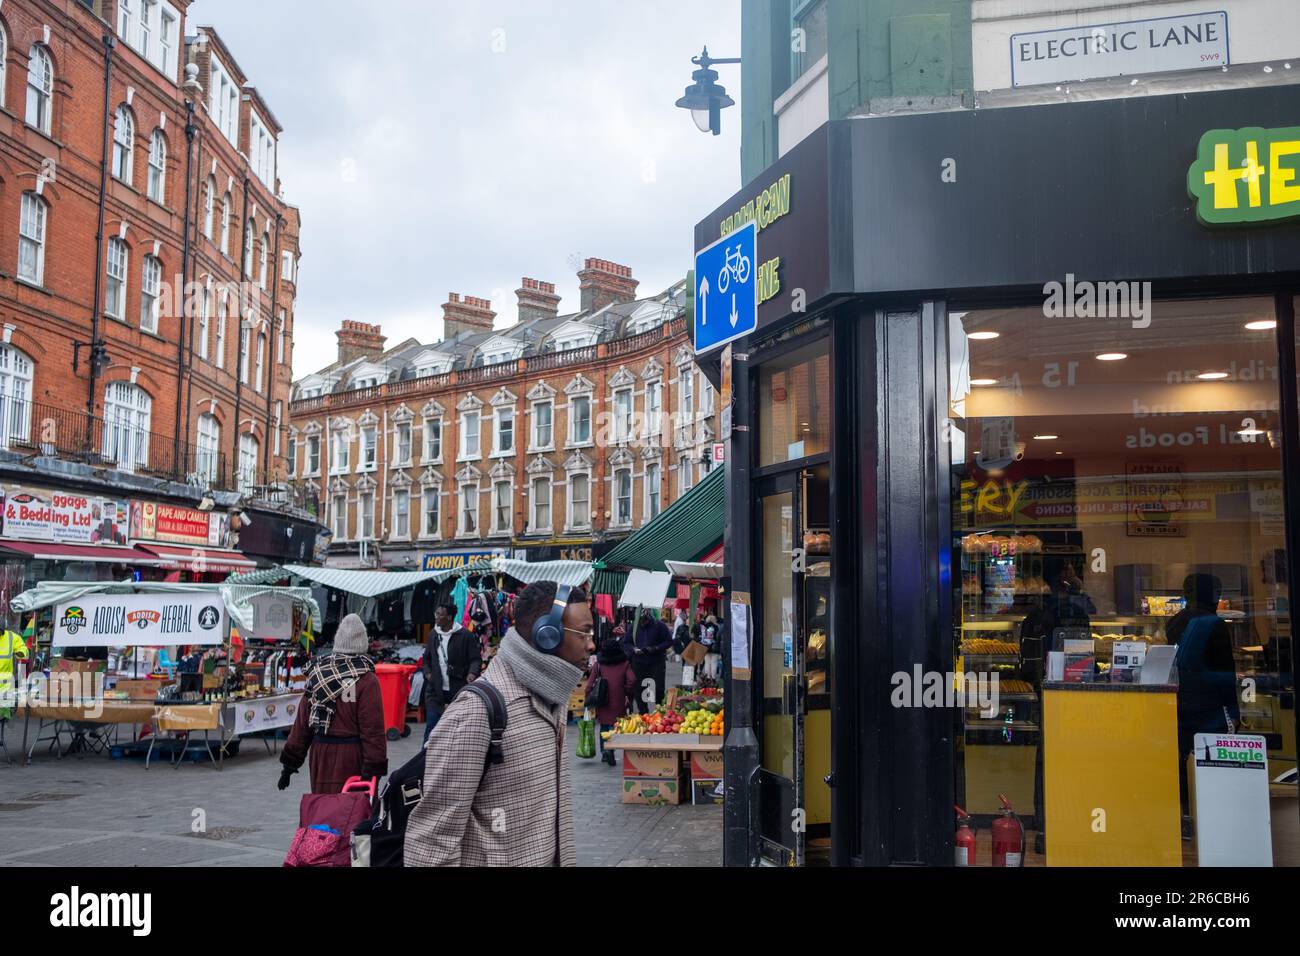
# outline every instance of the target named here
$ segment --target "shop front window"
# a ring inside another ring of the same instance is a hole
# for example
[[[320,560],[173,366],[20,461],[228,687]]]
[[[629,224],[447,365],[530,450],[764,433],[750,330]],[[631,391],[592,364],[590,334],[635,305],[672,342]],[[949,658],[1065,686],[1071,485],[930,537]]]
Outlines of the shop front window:
[[[950,419],[944,429],[951,453],[954,617],[952,670],[940,680],[955,717],[956,799],[971,817],[976,838],[972,866],[1005,861],[1026,866],[1297,864],[1295,845],[1277,837],[1295,811],[1268,783],[1297,765],[1275,314],[1271,299],[1153,302],[1145,314],[1121,319],[1047,319],[1040,308],[950,314]],[[1002,813],[1004,796],[1025,830],[1023,841],[995,848],[990,827]]]
[[[830,361],[828,340],[824,339],[761,366],[759,384],[761,415],[759,453],[759,467],[783,463],[829,451],[830,393]]]

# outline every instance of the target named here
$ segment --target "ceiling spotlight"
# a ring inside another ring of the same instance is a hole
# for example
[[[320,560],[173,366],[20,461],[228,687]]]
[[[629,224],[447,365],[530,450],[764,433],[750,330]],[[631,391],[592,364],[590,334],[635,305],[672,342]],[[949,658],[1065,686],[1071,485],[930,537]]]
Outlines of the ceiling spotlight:
[[[1063,452],[1058,450],[1054,454],[1058,456],[1063,455]]]
[[[997,384],[997,379],[981,378],[979,379],[972,379],[969,383],[973,386],[992,386]]]
[[[1244,327],[1248,330],[1255,331],[1262,331],[1275,329],[1277,325],[1276,320],[1269,319],[1253,321],[1246,323]]]
[[[1040,434],[1032,436],[1034,440],[1048,441],[1057,440],[1060,436],[1053,434]]]
[[[993,331],[977,331],[968,333],[968,339],[978,341],[995,339],[1000,337],[1000,333]]]
[[[1227,379],[1230,375],[1226,372],[1219,372],[1204,372],[1197,375],[1197,379],[1208,381]]]
[[[1109,352],[1096,355],[1097,360],[1110,362],[1111,361],[1117,361],[1126,359],[1128,357],[1127,353],[1117,352]]]

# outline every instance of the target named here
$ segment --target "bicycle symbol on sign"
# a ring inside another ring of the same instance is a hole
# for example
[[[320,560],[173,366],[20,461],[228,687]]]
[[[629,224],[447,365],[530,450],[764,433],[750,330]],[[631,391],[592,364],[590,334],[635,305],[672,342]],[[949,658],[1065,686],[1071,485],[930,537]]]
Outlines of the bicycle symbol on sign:
[[[739,284],[744,285],[749,279],[751,264],[749,257],[742,255],[742,246],[738,243],[734,250],[728,249],[726,253],[724,268],[718,275],[718,289],[719,293],[725,293],[732,278]]]

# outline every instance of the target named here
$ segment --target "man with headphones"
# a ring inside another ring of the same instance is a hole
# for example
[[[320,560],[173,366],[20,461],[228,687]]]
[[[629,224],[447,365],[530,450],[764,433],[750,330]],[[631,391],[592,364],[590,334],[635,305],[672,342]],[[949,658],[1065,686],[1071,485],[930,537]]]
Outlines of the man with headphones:
[[[540,581],[527,587],[516,601],[515,625],[502,640],[498,652],[483,675],[460,692],[447,707],[425,744],[425,763],[421,799],[408,818],[404,846],[406,866],[576,866],[565,734],[568,702],[594,652],[594,623],[584,590]]]

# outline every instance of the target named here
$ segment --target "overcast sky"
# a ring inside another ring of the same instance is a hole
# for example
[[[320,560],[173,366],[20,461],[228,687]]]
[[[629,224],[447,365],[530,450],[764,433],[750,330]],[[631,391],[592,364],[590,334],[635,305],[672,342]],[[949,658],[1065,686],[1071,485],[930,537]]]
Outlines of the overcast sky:
[[[279,170],[286,199],[301,208],[303,249],[295,327],[294,375],[298,378],[335,360],[335,331],[344,318],[380,323],[391,347],[409,336],[431,342],[441,335],[441,306],[451,291],[492,298],[499,327],[516,321],[515,289],[524,275],[556,283],[563,311],[577,310],[577,270],[588,256],[629,264],[644,296],[678,281],[691,266],[693,224],[739,189],[739,106],[725,111],[721,137],[698,133],[688,113],[673,106],[690,80],[691,58],[706,42],[714,56],[739,56],[740,0],[651,0],[645,4],[599,0],[371,0],[364,4],[332,0],[197,0],[190,8],[190,26],[213,24],[285,129],[280,141]],[[721,66],[720,81],[739,102],[739,67]]]

